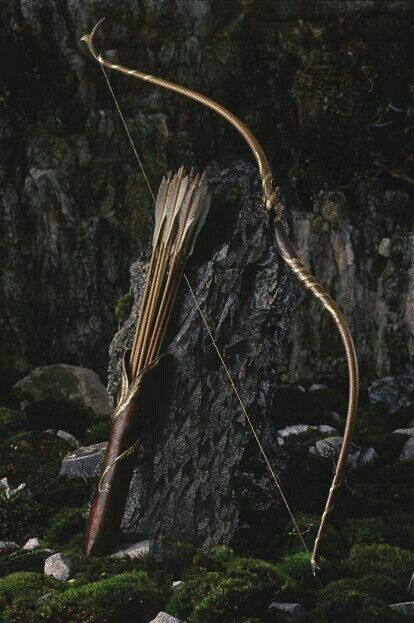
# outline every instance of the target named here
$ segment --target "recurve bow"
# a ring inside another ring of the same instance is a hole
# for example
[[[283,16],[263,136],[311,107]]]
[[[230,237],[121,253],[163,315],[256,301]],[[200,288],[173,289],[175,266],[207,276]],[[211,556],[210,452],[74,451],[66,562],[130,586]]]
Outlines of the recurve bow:
[[[341,448],[337,460],[336,469],[320,521],[311,556],[311,563],[314,569],[317,568],[317,558],[320,542],[332,508],[336,491],[340,485],[344,474],[351,444],[351,438],[355,423],[358,399],[358,366],[354,343],[346,319],[334,301],[322,285],[318,283],[301,261],[292,247],[281,220],[282,207],[279,188],[274,186],[271,168],[260,143],[247,126],[235,115],[220,104],[209,98],[188,88],[149,74],[135,70],[110,62],[97,52],[94,43],[94,36],[102,20],[100,20],[89,35],[85,35],[81,38],[88,46],[91,53],[101,66],[182,95],[212,110],[225,119],[235,128],[248,144],[258,166],[262,189],[262,206],[267,211],[273,229],[275,244],[281,256],[303,286],[315,297],[331,316],[343,342],[347,363],[349,388],[347,413]]]

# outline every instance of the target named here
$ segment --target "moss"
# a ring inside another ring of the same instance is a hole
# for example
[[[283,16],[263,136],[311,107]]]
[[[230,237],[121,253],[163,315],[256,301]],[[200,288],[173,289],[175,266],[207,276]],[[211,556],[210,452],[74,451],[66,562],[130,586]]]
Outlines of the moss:
[[[27,427],[27,418],[25,414],[19,411],[6,408],[7,407],[0,407],[0,438],[4,441],[11,437],[26,427]]]
[[[398,513],[384,516],[359,518],[349,520],[344,527],[344,532],[347,536],[347,540],[352,544],[377,544],[386,543],[390,545],[396,545],[409,550],[414,550],[414,524],[412,515],[407,513]]]
[[[385,544],[376,544],[370,545],[360,544],[352,547],[348,558],[345,563],[345,567],[347,571],[352,577],[359,578],[372,574],[384,575],[389,578],[394,580],[402,586],[407,586],[413,570],[414,564],[414,553],[403,549],[397,546],[393,546]]]
[[[116,304],[115,309],[115,315],[119,325],[122,325],[128,318],[131,312],[134,301],[133,293],[130,291],[122,295],[121,295]]]
[[[196,547],[192,544],[178,541],[176,542],[166,542],[163,546],[161,566],[166,572],[170,574],[173,580],[181,579],[184,573],[190,569],[191,569],[196,552]]]
[[[314,589],[316,585],[311,566],[309,556],[307,552],[296,552],[287,554],[283,557],[281,562],[276,563],[276,568],[284,575],[293,579],[298,586]],[[331,579],[334,574],[334,567],[329,561],[322,557],[319,557],[318,564],[320,568],[318,572],[319,579],[324,582]]]
[[[317,623],[350,623],[389,623],[401,620],[400,616],[390,609],[384,601],[364,591],[355,580],[347,579],[342,579],[331,583],[318,592],[316,608],[312,611],[310,621]]]
[[[52,482],[58,475],[62,459],[67,453],[68,449],[67,444],[57,436],[44,433],[32,432],[22,432],[0,445],[0,468],[3,474],[8,477],[9,481],[14,484],[27,483],[28,487],[37,499],[48,506],[48,488]]]
[[[42,534],[43,526],[47,523],[48,513],[48,509],[40,505],[35,501],[28,498],[24,491],[7,500],[5,496],[0,493],[0,533],[3,540],[13,540],[19,543],[23,542],[30,538],[35,534]]]
[[[40,595],[44,587],[45,580],[42,574],[30,572],[16,572],[18,573],[13,573],[4,578],[0,579],[0,610],[9,604],[23,593],[29,591],[34,595],[38,594]]]
[[[0,579],[0,605],[1,619],[2,623],[37,623],[40,618],[36,618],[35,611],[38,598],[47,593],[53,592],[60,589],[59,582],[40,573],[26,572],[19,572],[13,573],[4,578]]]
[[[52,546],[58,546],[67,543],[69,539],[79,532],[84,529],[85,522],[84,513],[84,509],[72,508],[64,507],[55,515],[50,519],[47,530],[45,534],[45,541]]]
[[[107,440],[109,436],[111,422],[109,418],[94,422],[91,426],[87,428],[85,432],[82,436],[82,440],[84,445],[91,445],[96,443],[100,443]]]
[[[134,621],[134,623],[146,623],[154,617],[161,608],[165,596],[161,593],[144,572],[136,571],[114,576],[77,587],[70,588],[58,595],[54,596],[44,604],[38,607],[39,618],[48,623],[96,623],[120,623],[126,621]]]
[[[9,556],[0,557],[0,576],[5,576],[11,573],[23,571],[32,572],[43,572],[45,559],[50,556],[50,552],[40,548],[30,551],[18,551]]]
[[[197,603],[219,583],[222,576],[217,572],[205,572],[188,579],[183,586],[176,590],[167,604],[166,609],[170,614],[184,620],[189,620]]]

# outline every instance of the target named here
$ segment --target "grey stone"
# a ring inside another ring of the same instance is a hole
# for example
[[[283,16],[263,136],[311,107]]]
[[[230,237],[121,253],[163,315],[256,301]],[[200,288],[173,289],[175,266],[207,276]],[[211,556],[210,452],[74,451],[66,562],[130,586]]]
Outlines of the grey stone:
[[[378,248],[378,254],[382,256],[388,258],[390,257],[391,243],[391,242],[390,238],[383,238],[380,242]]]
[[[68,559],[60,553],[56,553],[46,558],[44,566],[44,571],[45,575],[51,576],[60,581],[66,581],[70,578],[72,571],[72,564],[69,559]]]
[[[236,396],[228,388],[207,336],[205,328],[185,282],[180,290],[169,333],[172,340],[164,347],[168,354],[157,373],[166,380],[162,384],[165,407],[156,391],[153,407],[158,414],[155,422],[160,443],[153,444],[150,418],[141,432],[141,446],[134,458],[136,462],[121,529],[128,539],[144,534],[154,538],[156,546],[171,533],[205,547],[215,542],[228,543],[236,533],[242,520],[238,511],[240,488],[252,499],[252,513],[267,513],[269,508],[275,509],[272,481],[264,469],[259,475],[247,466],[246,445],[254,442]],[[281,263],[273,244],[267,216],[259,209],[260,197],[256,171],[252,167],[240,164],[220,174],[211,169],[208,174],[214,195],[221,198],[237,192],[237,208],[225,239],[213,247],[208,236],[205,242],[209,248],[202,261],[186,271],[201,308],[205,311],[209,322],[214,318],[214,334],[219,343],[226,343],[225,356],[230,373],[237,382],[249,411],[261,413],[257,427],[260,438],[276,470],[283,468],[288,459],[275,442],[277,436],[273,405],[277,384],[274,363],[282,354],[288,327],[288,309],[294,298],[292,277]],[[114,396],[118,387],[121,357],[132,341],[147,264],[138,260],[131,268],[131,283],[135,298],[132,313],[111,343],[108,388]],[[293,391],[305,402],[310,398],[297,388]],[[251,293],[246,297],[246,279]]]
[[[357,467],[360,468],[364,467],[373,463],[378,460],[379,457],[377,453],[374,448],[370,447],[370,448],[360,452],[357,462]]]
[[[40,605],[43,603],[47,602],[49,598],[54,594],[52,593],[46,593],[37,599],[36,603]]]
[[[94,444],[90,446],[84,446],[67,455],[63,458],[59,476],[65,476],[69,478],[92,478],[98,476],[100,472],[100,464],[106,448],[107,442],[101,442],[103,443]]]
[[[414,427],[409,427],[411,428],[407,428],[397,429],[392,432],[392,434],[396,434],[408,436],[414,436]]]
[[[408,585],[407,590],[409,593],[414,594],[414,572],[411,577],[410,581]]]
[[[61,428],[73,434],[79,431],[81,418],[100,417],[108,417],[111,411],[111,405],[108,393],[93,370],[65,364],[54,364],[54,365],[35,368],[30,374],[16,383],[13,388],[13,392],[18,399],[28,401],[29,405],[27,411],[32,426],[38,425],[42,430],[46,427],[55,428]]]
[[[297,603],[283,603],[275,602],[270,604],[269,609],[269,613],[281,615],[291,620],[299,620],[306,613],[302,605]]]
[[[111,554],[111,557],[116,558],[143,558],[149,556],[151,550],[150,541],[146,540],[138,543],[129,544],[118,549],[118,550]]]
[[[10,541],[0,541],[0,554],[5,554],[12,553],[17,550],[21,548],[20,547],[16,542]]]
[[[324,458],[330,458],[335,459],[341,449],[343,438],[340,436],[330,436],[316,441],[315,445],[309,448],[309,452],[312,454],[318,455]],[[363,452],[354,445],[352,443],[351,446],[347,461],[348,465],[352,468],[355,469],[367,463],[360,463]],[[374,449],[370,449],[364,460],[370,461],[374,460],[371,450]]]
[[[403,447],[402,451],[399,457],[399,461],[403,463],[410,463],[414,462],[414,437],[410,437],[406,442]]]
[[[40,541],[37,537],[33,537],[28,540],[22,547],[23,550],[26,550],[31,551],[41,546],[41,542]]]
[[[336,432],[336,429],[330,425],[322,424],[317,427],[318,432],[319,432],[323,434],[329,434],[331,435]]]
[[[376,380],[369,386],[368,391],[371,402],[379,402],[385,404],[389,409],[391,413],[394,413],[402,407],[410,406],[414,404],[414,375],[404,374],[406,375],[389,376]]]
[[[59,437],[65,441],[70,445],[75,448],[79,448],[80,447],[80,443],[79,442],[74,435],[62,430],[58,430],[56,434]]]
[[[323,384],[312,384],[309,389],[310,392],[317,391],[322,389],[326,389],[327,387],[327,385]]]
[[[178,589],[185,584],[184,583],[184,582],[180,580],[176,581],[173,581],[172,586],[173,591],[174,591]]]
[[[318,426],[313,426],[306,424],[297,424],[295,425],[289,425],[284,428],[277,431],[279,437],[283,439],[287,439],[292,436],[297,436],[310,431],[318,431]]]
[[[414,601],[410,601],[412,602],[403,602],[392,604],[390,604],[390,607],[395,610],[404,615],[413,615],[414,613]]]
[[[150,623],[184,623],[184,622],[164,612],[160,612],[154,619],[149,622]]]

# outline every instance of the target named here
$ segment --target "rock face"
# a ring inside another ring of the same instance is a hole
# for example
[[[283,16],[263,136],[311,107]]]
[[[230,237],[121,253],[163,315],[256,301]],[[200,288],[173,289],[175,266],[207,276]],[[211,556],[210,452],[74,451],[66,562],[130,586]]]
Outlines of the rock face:
[[[378,402],[385,404],[389,409],[392,414],[402,408],[414,405],[414,375],[401,375],[399,376],[390,376],[375,380],[368,389],[370,399],[373,403]]]
[[[262,142],[282,189],[288,194],[296,245],[319,279],[337,296],[352,324],[364,375],[375,378],[410,366],[409,355],[412,346],[413,308],[410,182],[403,180],[409,166],[404,159],[410,134],[402,121],[410,115],[389,112],[385,123],[372,124],[372,110],[388,109],[399,87],[403,93],[410,77],[404,60],[409,54],[412,34],[404,12],[411,10],[411,2],[268,2],[255,3],[225,2],[225,9],[214,0],[167,2],[105,0],[106,23],[98,49],[110,49],[113,59],[195,88],[212,96],[245,119]],[[0,357],[5,378],[20,376],[33,367],[63,361],[105,372],[108,345],[116,328],[115,303],[128,286],[128,269],[133,259],[147,257],[152,221],[151,200],[98,69],[79,40],[102,17],[101,2],[64,0],[23,1],[3,0],[0,21],[0,45],[3,50],[0,137],[0,255],[0,300],[4,302],[0,328]],[[218,159],[225,165],[248,154],[235,132],[211,113],[161,90],[119,78],[118,98],[133,136],[137,138],[153,188],[164,173],[183,164],[203,167]],[[281,368],[287,379],[303,378],[315,383],[344,365],[332,326],[306,295],[302,293],[289,343],[289,355]],[[396,56],[388,53],[391,45],[397,46]],[[403,96],[398,105],[410,106]]]
[[[165,364],[164,378],[153,396],[163,395],[169,404],[166,410],[154,399],[148,410],[146,428],[142,435],[143,442],[132,481],[123,526],[126,533],[143,534],[158,539],[167,534],[184,537],[205,546],[215,542],[228,543],[239,526],[235,471],[242,468],[244,450],[251,437],[239,404],[218,360],[190,294],[183,283],[171,327],[172,340],[168,346],[169,360]],[[233,220],[223,234],[225,242],[213,249],[207,225],[198,248],[198,267],[189,269],[187,273],[219,348],[224,349],[224,356],[231,375],[238,387],[272,460],[277,462],[275,443],[276,431],[269,432],[275,383],[274,364],[282,355],[288,327],[289,310],[293,301],[291,279],[276,255],[266,214],[260,209],[256,173],[250,168],[241,165],[211,181],[224,210],[232,210],[227,204],[229,192],[237,194],[239,212],[233,211]],[[120,356],[131,342],[134,321],[139,305],[139,293],[143,283],[144,265],[136,262],[131,272],[136,301],[132,314],[112,343],[109,373],[109,390],[113,394],[119,378]]]
[[[48,427],[61,428],[70,433],[77,433],[82,428],[82,423],[90,418],[108,417],[111,409],[108,393],[93,370],[64,364],[56,364],[37,368],[13,386],[13,392],[18,399],[28,403],[28,416],[32,427],[41,430]]]

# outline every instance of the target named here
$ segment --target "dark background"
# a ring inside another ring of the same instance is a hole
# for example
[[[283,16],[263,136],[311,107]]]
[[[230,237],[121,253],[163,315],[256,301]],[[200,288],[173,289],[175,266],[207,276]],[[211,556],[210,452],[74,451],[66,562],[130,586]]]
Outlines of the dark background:
[[[104,15],[107,19],[98,43],[121,63],[188,85],[221,102],[241,117],[261,140],[286,199],[295,245],[312,272],[330,289],[350,320],[365,380],[410,370],[414,321],[413,300],[412,173],[413,101],[413,6],[411,2],[184,1],[137,1],[3,0],[0,10],[0,345],[1,377],[7,386],[35,366],[60,362],[92,367],[105,379],[109,343],[119,323],[114,311],[121,296],[128,291],[130,261],[148,255],[152,220],[151,200],[97,64],[92,61],[80,39]],[[153,188],[165,172],[182,164],[223,168],[238,160],[250,161],[249,151],[231,127],[209,111],[185,99],[115,74],[110,77]],[[304,382],[335,378],[342,367],[337,359],[340,348],[329,320],[306,295],[301,293],[284,362],[280,362],[280,379]],[[209,230],[219,240],[223,230],[219,219]]]

